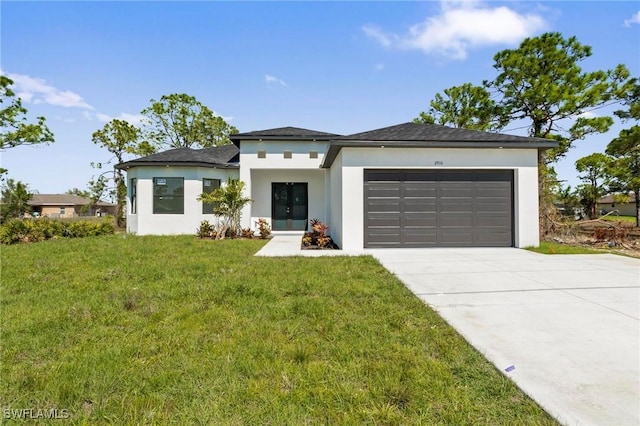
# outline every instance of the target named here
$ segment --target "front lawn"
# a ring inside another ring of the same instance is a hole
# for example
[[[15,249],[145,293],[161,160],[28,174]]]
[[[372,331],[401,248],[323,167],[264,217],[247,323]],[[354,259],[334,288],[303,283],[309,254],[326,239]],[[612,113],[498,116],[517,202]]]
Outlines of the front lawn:
[[[599,218],[599,219],[607,221],[618,222],[626,222],[635,224],[636,222],[636,217],[634,216],[625,216],[613,215],[609,215],[607,216],[603,216]]]
[[[372,258],[254,258],[263,241],[199,240],[193,237],[136,237],[116,235],[75,240],[58,240],[2,247],[0,409],[68,410],[70,422],[77,424],[215,424],[219,425],[352,424],[555,424],[554,420],[472,348],[433,311],[424,305]]]
[[[597,250],[591,249],[579,246],[546,241],[541,241],[539,247],[526,247],[527,250],[543,254],[603,254],[607,251]]]

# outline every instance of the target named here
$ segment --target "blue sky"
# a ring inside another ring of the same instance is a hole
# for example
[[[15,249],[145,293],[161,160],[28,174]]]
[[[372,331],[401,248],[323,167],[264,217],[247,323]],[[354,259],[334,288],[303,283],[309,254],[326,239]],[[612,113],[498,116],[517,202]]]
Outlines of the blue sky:
[[[137,124],[140,111],[164,94],[186,93],[194,96],[243,132],[289,125],[337,133],[348,134],[410,121],[426,108],[435,94],[451,86],[494,78],[493,55],[503,49],[517,47],[523,38],[555,30],[593,47],[593,56],[581,64],[585,70],[609,69],[623,62],[635,76],[640,76],[640,6],[635,1],[543,2],[448,1],[390,2],[24,2],[4,1],[0,4],[2,73],[11,77],[32,119],[43,114],[57,141],[47,146],[13,148],[0,153],[2,166],[9,169],[9,177],[28,183],[31,189],[43,193],[59,193],[74,187],[84,189],[95,172],[89,163],[109,161],[109,153],[91,144],[91,134],[112,118],[123,118]],[[578,141],[567,157],[556,166],[560,178],[574,185],[578,183],[574,160],[604,148],[623,126],[617,123],[609,133]],[[523,129],[508,130],[504,133],[523,134]],[[608,109],[593,112],[606,115]]]

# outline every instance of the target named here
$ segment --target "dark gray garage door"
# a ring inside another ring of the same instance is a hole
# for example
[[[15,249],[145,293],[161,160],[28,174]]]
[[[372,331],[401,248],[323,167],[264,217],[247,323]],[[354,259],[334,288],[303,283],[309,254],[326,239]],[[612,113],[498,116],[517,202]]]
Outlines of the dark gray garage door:
[[[390,247],[429,247],[433,246],[458,247],[509,247],[513,245],[513,170],[364,170],[365,233],[365,247],[373,248]]]

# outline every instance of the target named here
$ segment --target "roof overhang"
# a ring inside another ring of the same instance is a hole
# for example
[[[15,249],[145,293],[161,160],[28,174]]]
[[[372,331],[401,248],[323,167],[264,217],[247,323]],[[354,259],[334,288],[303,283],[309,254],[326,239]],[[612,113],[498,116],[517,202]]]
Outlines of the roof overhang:
[[[331,140],[320,168],[330,168],[342,148],[462,148],[485,149],[531,149],[544,150],[557,147],[559,142],[552,140],[545,140],[535,139],[531,141],[373,141],[351,140]]]
[[[239,163],[218,164],[203,162],[181,162],[177,161],[173,162],[169,161],[160,162],[138,161],[133,160],[128,162],[118,164],[114,168],[121,170],[127,170],[134,167],[162,167],[179,166],[212,168],[223,169],[239,169]]]
[[[289,136],[244,136],[240,138],[233,138],[231,135],[230,139],[234,145],[240,148],[240,141],[252,141],[256,142],[269,141],[287,141],[310,142],[326,142],[330,141],[337,136],[315,136],[311,137]]]

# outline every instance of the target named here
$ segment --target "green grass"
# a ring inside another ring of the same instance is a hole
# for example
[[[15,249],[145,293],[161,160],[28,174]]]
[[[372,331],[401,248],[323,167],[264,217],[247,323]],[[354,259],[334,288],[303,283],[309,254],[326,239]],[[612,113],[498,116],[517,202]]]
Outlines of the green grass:
[[[613,215],[609,215],[607,216],[603,216],[599,218],[606,221],[619,222],[629,222],[635,224],[636,220],[635,216],[623,216]]]
[[[2,247],[0,408],[67,409],[72,424],[215,424],[219,425],[290,424],[453,424],[555,424],[554,420],[471,347],[432,310],[423,304],[371,257],[307,258],[257,258],[253,256],[264,241],[207,241],[189,237],[137,237],[109,236]]]
[[[537,253],[546,254],[602,254],[607,252],[600,250],[595,250],[587,248],[552,242],[541,241],[539,247],[527,247],[526,249]]]

